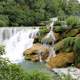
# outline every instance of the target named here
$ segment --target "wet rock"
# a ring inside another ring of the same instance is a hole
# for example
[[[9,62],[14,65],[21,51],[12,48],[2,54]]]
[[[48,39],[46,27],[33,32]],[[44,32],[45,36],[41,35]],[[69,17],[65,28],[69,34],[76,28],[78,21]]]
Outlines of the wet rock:
[[[63,37],[59,34],[61,33],[54,33],[56,40],[57,41],[61,40],[62,38]]]
[[[42,38],[46,37],[45,36],[49,31],[49,29],[45,26],[43,26],[39,28],[39,33],[38,31],[37,36],[34,40],[34,43],[41,43]]]
[[[51,31],[40,41],[44,44],[46,44],[50,45],[54,44],[54,43],[56,39],[53,31]]]
[[[80,63],[78,64],[77,65],[76,67],[80,69]]]
[[[59,68],[66,67],[70,64],[74,63],[74,53],[73,52],[69,53],[66,53],[62,52],[64,53],[60,53],[55,57],[51,57],[49,61],[48,62],[48,66],[50,69],[55,68]]]
[[[49,54],[49,48],[46,48],[48,47],[41,45],[43,44],[37,44],[39,43],[35,44],[29,49],[25,50],[23,54],[24,54],[25,59],[27,59],[33,61],[39,61],[40,60],[40,56],[42,60],[46,60]]]

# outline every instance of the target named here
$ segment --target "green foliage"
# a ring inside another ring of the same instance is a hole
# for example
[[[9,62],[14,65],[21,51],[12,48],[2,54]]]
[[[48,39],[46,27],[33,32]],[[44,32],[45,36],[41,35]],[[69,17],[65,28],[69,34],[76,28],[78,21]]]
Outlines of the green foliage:
[[[79,9],[80,6],[78,2],[76,1],[78,0],[72,0],[74,1],[70,0],[68,1],[66,0],[0,0],[0,15],[5,16],[9,17],[8,18],[7,20],[5,17],[5,20],[0,20],[0,26],[20,26],[24,25],[22,26],[40,25],[38,24],[42,21],[45,21],[52,17],[54,17],[58,16],[62,18],[61,20],[63,20],[64,19],[66,15],[79,15],[80,10]]]
[[[60,26],[55,26],[54,28],[54,32],[64,32],[64,28]]]
[[[37,35],[37,38],[35,38],[34,43],[38,42],[41,43],[42,38],[49,32],[49,28],[48,30],[46,26],[42,26],[41,28],[40,26],[40,29]]]
[[[67,25],[73,27],[74,28],[76,26],[80,25],[80,18],[77,16],[71,16],[67,18],[66,21]]]
[[[0,57],[0,79],[3,80],[26,80],[27,79],[26,76],[28,75],[25,75],[23,71],[20,67],[20,66],[13,64],[12,64],[8,61],[7,60]]]
[[[46,26],[42,26],[41,28],[40,26],[39,35],[44,35],[49,32],[49,28],[48,30]]]
[[[74,41],[75,41],[75,37],[68,37],[64,39],[64,46],[63,50],[69,52],[69,51],[73,51]]]
[[[76,57],[75,60],[75,65],[79,63],[80,63],[80,38],[79,37],[75,39],[74,47],[75,57]]]
[[[54,78],[50,75],[47,73],[45,73],[37,71],[31,71],[33,72],[29,73],[30,77],[30,80],[52,80],[53,79],[54,80]]]
[[[46,73],[40,72],[34,71],[36,72],[31,71],[33,72],[28,72],[28,73],[23,70],[20,65],[13,64],[9,62],[9,61],[5,59],[0,57],[0,79],[3,80],[52,80],[52,76]]]
[[[0,55],[6,54],[5,53],[5,46],[1,45],[0,46]]]
[[[80,6],[78,2],[78,0],[69,0],[67,4],[66,2],[67,5],[65,10],[68,16],[69,15],[78,15],[80,10],[79,11],[79,6]]]
[[[4,27],[9,25],[9,21],[8,16],[2,15],[0,15],[0,27]]]
[[[59,20],[55,22],[54,25],[55,26],[61,26],[61,20],[60,22]]]

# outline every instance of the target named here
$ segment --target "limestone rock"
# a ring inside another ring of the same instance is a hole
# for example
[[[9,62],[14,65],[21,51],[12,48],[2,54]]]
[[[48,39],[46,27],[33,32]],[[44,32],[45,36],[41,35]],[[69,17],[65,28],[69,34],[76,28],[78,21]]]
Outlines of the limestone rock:
[[[49,61],[48,62],[48,66],[51,70],[53,68],[58,68],[67,67],[67,65],[74,63],[74,53],[72,52],[70,53],[60,53],[55,57],[51,57]]]
[[[25,50],[23,54],[24,54],[26,60],[27,59],[34,61],[39,61],[40,59],[40,55],[42,60],[48,59],[47,58],[49,54],[49,48],[46,48],[48,47],[41,45],[43,44],[35,44],[29,49]]]

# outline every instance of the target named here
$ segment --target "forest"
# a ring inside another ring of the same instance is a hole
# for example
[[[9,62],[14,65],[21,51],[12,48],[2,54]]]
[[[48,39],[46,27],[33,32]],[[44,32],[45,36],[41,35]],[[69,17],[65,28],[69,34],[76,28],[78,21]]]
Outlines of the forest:
[[[49,18],[55,17],[59,17],[63,18],[71,15],[75,16],[77,16],[75,15],[80,16],[80,5],[78,1],[76,0],[68,0],[70,1],[66,0],[0,0],[0,25],[1,27],[8,26],[37,26],[42,24],[40,23],[44,23],[41,25],[45,25],[45,23],[44,22],[49,20]]]

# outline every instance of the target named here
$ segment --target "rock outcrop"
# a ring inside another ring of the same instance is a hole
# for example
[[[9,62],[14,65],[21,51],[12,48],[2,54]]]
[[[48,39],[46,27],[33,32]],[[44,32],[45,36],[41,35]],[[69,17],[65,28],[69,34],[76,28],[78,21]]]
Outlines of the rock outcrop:
[[[24,54],[25,58],[26,59],[34,61],[39,61],[41,57],[42,60],[46,60],[49,55],[49,48],[48,48],[45,46],[41,44],[35,44],[29,49],[25,50],[23,54]]]
[[[60,53],[55,57],[51,57],[49,61],[48,62],[48,66],[50,69],[55,68],[67,67],[69,65],[73,63],[74,63],[74,53],[72,52],[68,53]]]

